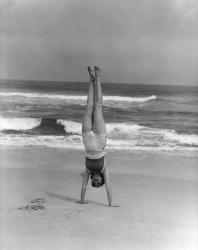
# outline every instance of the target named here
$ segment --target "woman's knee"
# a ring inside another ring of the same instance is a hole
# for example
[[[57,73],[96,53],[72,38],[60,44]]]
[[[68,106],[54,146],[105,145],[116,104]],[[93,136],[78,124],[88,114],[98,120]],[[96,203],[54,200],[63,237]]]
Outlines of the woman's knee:
[[[96,102],[94,106],[94,111],[98,112],[102,112],[102,103]]]
[[[86,111],[85,112],[89,114],[92,114],[93,110],[93,105],[91,104],[87,104],[86,109]]]

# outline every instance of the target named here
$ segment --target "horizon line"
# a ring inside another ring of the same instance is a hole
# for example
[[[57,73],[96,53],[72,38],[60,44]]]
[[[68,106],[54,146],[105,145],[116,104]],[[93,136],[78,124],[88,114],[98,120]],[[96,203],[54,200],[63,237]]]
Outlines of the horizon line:
[[[198,84],[183,84],[185,83],[179,84],[174,84],[168,83],[170,84],[160,83],[139,83],[121,82],[105,82],[105,81],[102,83],[107,84],[118,84],[135,85],[144,85],[167,86],[175,86],[192,87],[198,87]],[[56,83],[54,82],[61,83],[89,83],[89,81],[84,81],[62,80],[40,80],[22,79],[18,79],[4,78],[0,78],[0,81],[16,81],[31,82],[45,82]],[[0,83],[1,85],[1,82]]]

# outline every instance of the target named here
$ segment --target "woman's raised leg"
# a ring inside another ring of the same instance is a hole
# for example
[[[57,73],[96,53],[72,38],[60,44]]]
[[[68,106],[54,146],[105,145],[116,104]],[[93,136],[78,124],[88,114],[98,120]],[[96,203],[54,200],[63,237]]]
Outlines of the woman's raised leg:
[[[93,131],[98,134],[105,134],[106,132],[105,122],[104,120],[102,108],[102,90],[100,82],[100,78],[101,74],[100,68],[95,66],[94,68],[95,74],[95,81],[93,87],[94,85],[94,100],[93,117]]]
[[[94,98],[94,90],[93,86],[95,79],[93,71],[90,67],[88,67],[88,71],[90,76],[90,82],[88,94],[87,99],[87,103],[86,108],[83,119],[82,126],[82,132],[88,132],[92,130],[93,128],[93,116]]]

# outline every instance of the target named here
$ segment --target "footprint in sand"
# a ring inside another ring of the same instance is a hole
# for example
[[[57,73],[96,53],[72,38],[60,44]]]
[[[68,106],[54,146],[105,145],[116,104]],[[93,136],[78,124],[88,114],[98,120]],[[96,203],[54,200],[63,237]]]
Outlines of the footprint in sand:
[[[20,210],[26,210],[30,211],[37,210],[41,210],[45,209],[45,204],[46,200],[43,198],[38,198],[31,200],[27,205],[23,207],[19,207]]]

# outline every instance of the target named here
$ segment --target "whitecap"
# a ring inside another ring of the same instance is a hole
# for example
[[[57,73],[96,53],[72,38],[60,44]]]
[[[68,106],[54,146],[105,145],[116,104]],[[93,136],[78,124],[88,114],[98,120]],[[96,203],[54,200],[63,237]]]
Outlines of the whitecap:
[[[15,131],[26,130],[31,129],[38,126],[41,122],[41,119],[37,118],[14,118],[0,117],[0,130],[17,130]]]
[[[21,92],[2,92],[1,91],[0,96],[9,97],[14,97],[14,96],[30,98],[41,98],[58,99],[70,101],[78,101],[81,105],[83,100],[83,105],[86,103],[87,97],[86,95],[71,95],[53,94],[48,94]],[[120,96],[108,96],[104,95],[103,98],[104,101],[124,102],[146,102],[152,100],[154,100],[158,97],[155,95],[139,97]]]

